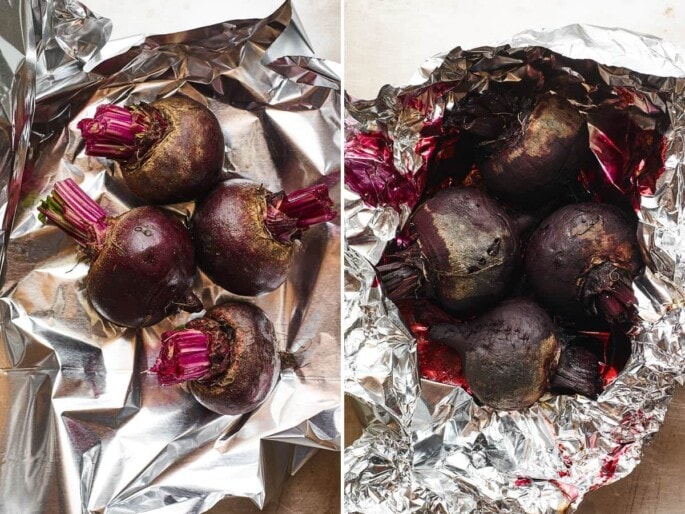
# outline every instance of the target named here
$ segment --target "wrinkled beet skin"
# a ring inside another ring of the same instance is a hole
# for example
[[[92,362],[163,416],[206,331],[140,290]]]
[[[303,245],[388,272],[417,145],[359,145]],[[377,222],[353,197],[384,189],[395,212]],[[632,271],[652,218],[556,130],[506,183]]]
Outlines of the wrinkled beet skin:
[[[169,124],[165,137],[152,148],[144,157],[142,161],[132,165],[122,165],[122,173],[128,186],[134,194],[149,203],[162,204],[193,200],[207,192],[220,178],[224,156],[224,141],[221,127],[215,116],[202,104],[181,96],[177,96],[155,101],[150,105],[160,111]]]
[[[221,183],[199,204],[191,220],[192,231],[196,247],[198,265],[214,282],[232,293],[245,296],[253,296],[274,290],[284,282],[288,275],[294,259],[295,247],[294,243],[281,243],[270,234],[264,222],[269,192],[259,185],[243,180],[232,180]]]
[[[514,202],[539,204],[549,200],[549,196],[559,192],[564,184],[574,179],[577,175],[588,148],[588,131],[585,119],[568,101],[556,95],[547,94],[541,98],[529,116],[523,123],[520,134],[503,149],[482,163],[480,167],[481,175],[488,189],[500,198]]]
[[[498,204],[476,188],[445,188],[422,204],[416,211],[410,223],[417,235],[424,262],[424,274],[440,304],[452,313],[477,310],[491,305],[501,297],[518,262],[519,243],[510,220]]]
[[[636,235],[636,227],[619,208],[606,204],[585,203],[581,204],[571,204],[561,208],[545,219],[531,237],[526,251],[525,266],[528,279],[541,302],[561,315],[580,321],[588,318],[579,295],[583,275],[594,266],[608,261],[629,273],[629,277],[635,277],[642,265]]]
[[[276,336],[273,325],[264,312],[253,304],[239,302],[229,302],[210,309],[205,316],[233,329],[233,337],[231,343],[231,363],[227,370],[220,375],[205,379],[188,382],[190,391],[199,403],[218,414],[237,415],[252,411],[265,401],[276,384],[280,371],[280,361]]]
[[[550,378],[556,369],[560,355],[560,343],[552,320],[542,308],[533,301],[523,298],[516,298],[504,302],[474,321],[460,325],[436,325],[431,331],[431,337],[457,349],[461,355],[464,373],[469,386],[478,400],[491,407],[503,410],[514,410],[526,408],[533,404],[548,390]]]
[[[92,305],[102,316],[118,325],[137,328],[155,324],[167,316],[178,311],[182,306],[191,307],[195,305],[194,311],[201,310],[200,302],[192,293],[192,285],[195,269],[192,239],[184,225],[172,215],[154,207],[145,206],[131,210],[114,219],[109,227],[104,245],[92,263],[86,281],[86,289]]]

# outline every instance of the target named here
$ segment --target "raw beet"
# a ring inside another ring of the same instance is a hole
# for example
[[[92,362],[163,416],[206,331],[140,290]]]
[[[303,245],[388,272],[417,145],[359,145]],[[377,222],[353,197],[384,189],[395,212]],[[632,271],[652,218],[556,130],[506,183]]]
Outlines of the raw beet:
[[[479,167],[484,182],[488,189],[502,199],[516,203],[537,204],[549,200],[550,196],[559,193],[565,184],[571,181],[577,176],[588,149],[588,131],[585,119],[569,102],[560,96],[549,93],[542,96],[531,111],[520,123],[520,127],[503,148],[487,159]]]
[[[39,207],[41,221],[45,223],[49,220],[69,235],[82,247],[83,253],[90,262],[90,267],[86,280],[86,290],[91,303],[100,315],[118,325],[136,328],[155,324],[165,317],[180,310],[195,312],[202,310],[201,301],[192,293],[192,283],[195,270],[192,240],[185,226],[174,216],[158,208],[147,206],[134,209],[116,217],[108,217],[106,212],[83,192],[73,180],[68,179],[55,184],[53,192]]]
[[[548,390],[550,378],[556,370],[560,355],[560,344],[553,321],[540,306],[525,297],[508,300],[471,322],[459,324],[436,324],[430,330],[430,338],[457,349],[461,357],[464,375],[469,386],[476,398],[484,404],[497,409],[508,410],[523,409],[533,404]]]
[[[239,302],[228,302],[211,308],[203,317],[190,321],[183,328],[162,333],[162,345],[159,356],[151,371],[157,373],[160,384],[165,385],[187,382],[190,391],[199,403],[218,414],[237,415],[252,411],[265,401],[277,382],[281,367],[277,341],[273,325],[264,312],[254,304]]]
[[[427,282],[430,296],[434,297],[445,309],[454,314],[469,312],[491,306],[501,298],[519,261],[519,244],[516,229],[504,210],[484,193],[476,188],[450,187],[440,191],[417,208],[409,222],[409,232],[416,241],[407,249],[389,258],[387,263],[377,267],[389,297],[394,301],[413,295]]]
[[[290,194],[269,192],[264,187],[245,180],[230,180],[222,183],[198,204],[191,221],[199,266],[213,281],[232,293],[247,296],[253,296],[274,290],[284,282],[290,272],[301,233],[311,226],[331,220],[337,214],[331,209],[332,203],[326,185],[318,185],[296,191]]]
[[[94,119],[82,119],[78,124],[86,143],[86,155],[110,158],[120,163],[123,176],[128,186],[134,194],[149,203],[161,204],[193,200],[205,193],[219,180],[224,158],[224,141],[221,127],[212,112],[203,105],[186,97],[177,96],[158,100],[152,103],[125,107],[106,105],[98,107]]]
[[[570,320],[583,320],[589,316],[600,316],[611,322],[628,322],[634,317],[636,300],[632,290],[632,281],[642,266],[636,235],[636,226],[622,210],[607,204],[582,203],[568,205],[556,211],[543,221],[531,237],[526,253],[525,264],[528,280],[539,298],[544,304]]]

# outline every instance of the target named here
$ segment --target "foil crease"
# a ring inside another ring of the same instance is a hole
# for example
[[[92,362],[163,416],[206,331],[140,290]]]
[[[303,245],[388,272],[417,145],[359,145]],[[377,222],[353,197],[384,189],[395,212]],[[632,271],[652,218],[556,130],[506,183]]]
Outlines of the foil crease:
[[[418,379],[415,341],[403,325],[396,307],[385,298],[374,271],[388,241],[392,240],[407,218],[412,206],[402,203],[397,208],[365,202],[347,186],[344,191],[345,213],[345,393],[354,398],[365,428],[363,435],[345,450],[345,503],[348,512],[503,513],[536,513],[573,512],[586,493],[628,475],[639,462],[643,446],[651,440],[662,423],[677,382],[683,384],[685,368],[684,302],[683,281],[685,266],[683,148],[685,102],[682,79],[655,79],[649,85],[667,92],[666,108],[671,122],[664,170],[653,195],[641,197],[638,236],[649,262],[644,274],[634,284],[641,320],[632,338],[632,356],[624,369],[596,402],[580,396],[546,396],[526,411],[506,412],[478,406],[463,389]],[[407,87],[384,86],[374,101],[347,100],[345,143],[356,149],[360,134],[380,134],[393,142],[392,165],[402,177],[416,178],[424,162],[417,151],[421,128],[442,116],[449,101],[435,91],[458,83],[464,74],[460,48],[428,59]],[[544,46],[571,58],[596,58],[604,80],[615,85],[637,85],[629,71],[613,66],[628,66],[641,72],[666,77],[685,76],[683,56],[675,47],[656,38],[617,29],[573,25],[558,30],[520,33],[508,42],[513,47]],[[385,172],[388,163],[376,155],[352,157],[366,163],[378,176]],[[399,101],[398,96],[413,91],[423,104]],[[475,50],[485,56],[505,49],[485,47]]]
[[[2,3],[0,64],[2,203],[5,240],[1,254],[7,263],[0,300],[0,512],[204,512],[219,502],[228,510],[234,497],[248,498],[260,508],[279,494],[281,484],[319,449],[340,450],[340,320],[329,314],[339,312],[340,228],[337,220],[306,232],[293,272],[284,287],[252,300],[265,310],[275,326],[283,349],[298,353],[304,367],[284,371],[274,392],[258,410],[243,416],[220,416],[200,407],[182,387],[159,387],[155,376],[147,372],[159,350],[159,334],[191,319],[182,313],[142,330],[123,329],[101,319],[88,303],[83,285],[88,266],[79,260],[74,242],[54,227],[42,227],[35,209],[56,181],[70,177],[113,215],[140,204],[124,186],[118,167],[105,159],[87,157],[76,124],[104,102],[132,103],[180,93],[206,104],[220,120],[226,141],[225,175],[252,179],[273,190],[291,190],[319,182],[328,184],[333,200],[340,195],[340,82],[334,65],[316,58],[288,1],[266,19],[233,20],[180,33],[108,41],[112,23],[71,0]],[[199,272],[193,288],[207,308],[231,297]],[[182,216],[192,215],[192,203],[168,206]]]

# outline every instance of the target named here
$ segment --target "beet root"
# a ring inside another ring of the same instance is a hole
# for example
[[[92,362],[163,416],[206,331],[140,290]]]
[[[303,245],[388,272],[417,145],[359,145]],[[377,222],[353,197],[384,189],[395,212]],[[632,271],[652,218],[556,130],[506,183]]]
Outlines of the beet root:
[[[519,261],[519,243],[515,228],[504,210],[484,193],[478,189],[453,187],[444,189],[418,207],[410,220],[410,230],[417,242],[407,250],[398,255],[396,261],[377,267],[389,297],[395,301],[413,294],[426,282],[429,287],[429,296],[435,297],[440,304],[453,315],[489,307],[501,298]]]
[[[567,101],[558,95],[546,94],[540,98],[531,112],[521,123],[521,127],[507,145],[482,163],[480,167],[481,176],[487,188],[500,198],[511,202],[537,204],[549,200],[550,196],[559,193],[564,185],[576,177],[588,148],[588,132],[585,118]]]
[[[310,226],[333,219],[336,215],[331,209],[331,203],[326,185],[312,186],[287,195],[283,193],[271,193],[261,186],[244,180],[231,180],[218,185],[197,207],[191,221],[192,230],[195,242],[199,266],[216,284],[237,295],[253,296],[274,290],[286,280],[294,260],[300,234]]]
[[[607,204],[571,204],[561,208],[545,219],[531,237],[526,253],[525,264],[528,279],[542,303],[568,319],[581,321],[591,316],[600,316],[613,323],[631,321],[636,314],[635,305],[637,301],[632,291],[632,281],[642,267],[636,235],[636,227],[620,209]]]
[[[68,234],[81,246],[85,257],[91,262],[86,281],[86,291],[91,304],[101,316],[118,325],[137,328],[151,325],[180,310],[196,312],[202,309],[201,301],[191,292],[195,268],[192,240],[185,226],[171,214],[150,206],[136,208],[117,217],[108,217],[105,211],[85,194],[71,179],[56,183],[53,193],[39,207],[42,222],[51,221]]]
[[[491,407],[504,410],[516,410],[528,407],[537,401],[549,388],[550,378],[556,370],[560,355],[560,343],[552,320],[542,308],[533,301],[523,298],[516,298],[504,302],[473,321],[457,325],[451,324],[435,324],[430,331],[430,338],[455,348],[461,356],[464,375],[469,386],[478,400]]]
[[[86,155],[110,158],[119,162],[125,182],[134,194],[148,203],[163,204],[192,200],[204,194],[219,180],[224,158],[224,141],[221,127],[212,112],[200,103],[182,96],[176,96],[158,100],[152,103],[126,107],[107,105],[99,106],[93,119],[84,119],[77,124],[86,142]]]
[[[266,400],[277,382],[281,367],[277,341],[273,325],[261,309],[252,304],[240,302],[228,302],[209,309],[204,317],[189,321],[184,328],[162,333],[162,347],[158,358],[151,370],[157,374],[160,384],[165,385],[187,382],[190,391],[199,403],[218,414],[237,415],[253,411]]]

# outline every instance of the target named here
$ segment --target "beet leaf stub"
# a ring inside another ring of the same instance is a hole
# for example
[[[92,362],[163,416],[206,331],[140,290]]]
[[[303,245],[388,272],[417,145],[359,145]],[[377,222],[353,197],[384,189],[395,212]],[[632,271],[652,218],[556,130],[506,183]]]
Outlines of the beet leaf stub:
[[[337,214],[332,208],[333,203],[329,196],[328,189],[325,184],[320,184],[301,189],[286,195],[283,191],[271,195],[267,200],[267,211],[265,221],[266,226],[270,233],[280,242],[287,243],[297,236],[303,231],[315,225],[329,221],[335,218]]]
[[[210,354],[208,337],[202,331],[190,329],[168,331],[162,334],[161,341],[162,345],[158,358],[150,371],[157,374],[158,382],[162,385],[172,385],[191,380],[201,379],[210,369]]]

